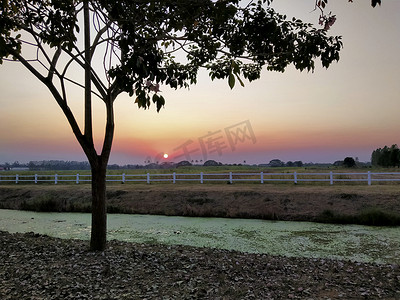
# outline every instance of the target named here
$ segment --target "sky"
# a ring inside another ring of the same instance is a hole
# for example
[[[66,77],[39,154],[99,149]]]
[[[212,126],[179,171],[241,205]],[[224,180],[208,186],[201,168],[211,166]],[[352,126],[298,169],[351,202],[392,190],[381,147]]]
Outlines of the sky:
[[[274,160],[331,163],[349,156],[369,162],[372,151],[385,145],[400,144],[399,136],[400,122],[400,44],[400,0],[383,0],[382,6],[372,9],[369,1],[357,0],[349,4],[347,0],[329,1],[328,9],[337,15],[337,20],[328,34],[343,36],[344,49],[340,52],[340,61],[324,70],[318,60],[314,72],[299,72],[290,67],[283,73],[263,71],[261,79],[251,83],[245,81],[245,88],[238,85],[231,91],[226,80],[211,81],[206,72],[200,73],[198,83],[187,90],[173,90],[161,86],[162,94],[166,100],[165,106],[158,114],[153,106],[148,110],[139,110],[133,99],[124,93],[115,101],[116,126],[114,143],[110,160],[111,164],[141,164],[152,162],[191,160],[201,162],[212,159],[225,163],[237,163],[262,164]],[[45,87],[18,63],[5,61],[0,67],[0,163],[18,161],[22,163],[41,160],[86,160],[84,155],[59,107]],[[294,16],[318,25],[319,12],[313,10],[314,0],[274,0],[273,6],[277,11],[290,17]],[[100,147],[104,128],[104,108],[101,103],[96,103],[94,109],[96,146]],[[71,93],[71,106],[82,124],[83,92]],[[169,154],[167,160],[161,156],[165,153]]]

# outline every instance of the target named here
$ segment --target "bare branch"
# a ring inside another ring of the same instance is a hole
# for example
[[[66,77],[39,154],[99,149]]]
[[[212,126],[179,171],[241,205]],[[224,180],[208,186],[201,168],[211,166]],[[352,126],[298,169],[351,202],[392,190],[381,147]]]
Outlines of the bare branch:
[[[61,54],[61,47],[58,47],[55,53],[51,62],[51,63],[48,76],[49,80],[52,80],[54,73],[58,73],[56,69],[56,65],[59,58]]]
[[[84,105],[84,134],[87,140],[93,143],[92,116],[92,90],[91,86],[92,82],[91,78],[92,76],[91,59],[92,57],[90,41],[90,16],[89,5],[88,1],[84,1],[83,3],[84,11],[83,9],[84,21],[84,63],[85,61],[84,68]]]
[[[51,65],[52,63],[52,61],[43,47],[40,39],[37,34],[31,26],[31,30],[29,32],[32,36],[36,42],[37,52],[37,59],[46,70],[50,70],[49,69],[45,64],[40,61],[39,56],[39,52],[43,55],[48,64]]]
[[[82,84],[67,77],[62,77],[62,78],[71,83],[83,89],[86,87]],[[95,95],[101,99],[103,99],[103,96],[99,94],[92,90],[91,92]]]
[[[18,62],[16,59],[2,58],[4,61],[13,62]],[[25,59],[26,62],[37,62],[37,59]]]
[[[45,77],[33,67],[30,63],[31,61],[25,60],[19,53],[15,52],[13,52],[12,55],[26,67],[30,72],[42,82],[46,84],[47,84],[46,81],[47,83],[46,77]],[[38,60],[34,60],[32,61],[37,61]]]
[[[61,75],[62,76],[64,77],[68,69],[72,62],[77,62],[80,66],[80,67],[84,68],[84,62],[83,62],[78,59],[79,57],[83,57],[83,53],[75,46],[75,50],[79,53],[75,54],[74,54],[70,51],[66,49],[63,49],[65,53],[67,53],[71,58],[67,63],[64,68],[64,70]],[[96,93],[96,96],[103,100],[106,98],[107,92],[106,94],[107,87],[103,84],[101,80],[98,76],[96,72],[92,69],[92,81],[102,96]],[[78,85],[83,88],[85,88],[81,85]]]
[[[65,87],[64,80],[65,78],[59,75],[60,84],[62,92],[62,96],[65,102],[67,103],[67,95]]]
[[[97,46],[101,44],[102,43],[99,43],[100,40],[102,35],[107,31],[109,26],[111,23],[112,22],[108,22],[104,27],[99,30],[92,44],[91,51],[91,57],[93,57],[95,51]]]

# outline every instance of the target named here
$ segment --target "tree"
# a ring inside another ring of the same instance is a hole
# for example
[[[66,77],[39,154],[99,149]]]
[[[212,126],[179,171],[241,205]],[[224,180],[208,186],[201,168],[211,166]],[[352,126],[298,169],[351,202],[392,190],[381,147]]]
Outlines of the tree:
[[[294,18],[290,20],[271,9],[268,0],[253,2],[244,5],[238,0],[161,0],[157,1],[127,0],[116,1],[106,0],[53,0],[49,1],[31,0],[3,0],[0,9],[0,64],[5,60],[18,61],[46,86],[64,114],[76,138],[90,163],[92,175],[92,221],[90,246],[92,250],[103,250],[106,245],[106,169],[110,154],[114,133],[114,103],[118,95],[125,92],[134,97],[139,108],[147,109],[153,101],[158,112],[166,102],[160,92],[161,85],[177,88],[186,87],[196,83],[197,75],[200,68],[208,69],[211,79],[226,79],[232,89],[237,81],[243,86],[243,78],[251,81],[259,79],[262,68],[282,72],[291,64],[298,70],[313,70],[318,57],[326,69],[333,62],[339,60],[339,54],[342,44],[340,37],[328,36],[326,30],[319,29]],[[92,103],[95,99],[102,101],[106,109],[106,122],[104,138],[101,150],[97,152],[94,144],[92,125]],[[83,89],[84,123],[81,129],[69,105],[68,90],[73,85]],[[80,68],[82,76],[74,76],[72,68]]]
[[[282,167],[286,164],[284,162],[279,159],[274,159],[270,161],[268,165],[271,167]]]
[[[356,166],[356,162],[355,162],[354,158],[350,157],[346,157],[343,162],[343,165],[348,168],[351,168]]]
[[[203,166],[218,166],[221,164],[219,163],[214,160],[206,160],[208,161],[204,162]]]
[[[293,167],[294,165],[295,164],[291,161],[287,161],[289,162],[286,162],[285,166],[286,164],[286,167]]]
[[[295,161],[294,164],[296,167],[303,167],[303,162],[301,161]]]
[[[397,166],[397,168],[400,164],[400,150],[397,145],[398,144],[393,144],[395,145],[392,145],[389,151],[390,151],[390,166]]]
[[[176,164],[176,168],[183,167],[193,166],[192,165],[192,163],[188,162],[190,161],[185,160],[183,161],[181,161]]]
[[[371,164],[374,166],[391,167],[400,166],[400,150],[397,145],[398,144],[394,144],[389,148],[386,144],[383,148],[379,148],[373,151],[371,157]]]

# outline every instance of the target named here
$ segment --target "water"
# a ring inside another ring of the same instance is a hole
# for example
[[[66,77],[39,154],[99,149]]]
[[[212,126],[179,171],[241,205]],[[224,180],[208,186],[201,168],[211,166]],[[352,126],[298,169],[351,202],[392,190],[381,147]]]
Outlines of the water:
[[[165,216],[108,214],[108,239],[113,239],[141,243],[152,243],[173,244],[228,249],[256,253],[265,253],[275,255],[322,258],[329,258],[367,262],[400,264],[400,227],[374,227],[354,225],[335,225],[304,222],[294,222],[272,221],[237,219],[211,218],[170,217]],[[76,213],[42,213],[6,210],[0,210],[0,230],[12,232],[33,232],[61,238],[90,239],[90,214]]]

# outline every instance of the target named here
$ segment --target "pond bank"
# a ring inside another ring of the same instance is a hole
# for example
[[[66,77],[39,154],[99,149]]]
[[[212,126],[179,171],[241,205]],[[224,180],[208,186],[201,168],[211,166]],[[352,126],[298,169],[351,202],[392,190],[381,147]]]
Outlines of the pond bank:
[[[235,184],[231,185],[223,184],[150,184],[109,184],[107,193],[109,213],[121,213],[163,215],[209,217],[243,218],[276,220],[301,221],[315,221],[333,223],[345,223],[379,225],[400,225],[400,188],[396,185],[375,185],[371,186],[355,185],[304,185],[282,184]],[[53,211],[90,212],[90,185],[74,185],[6,185],[0,186],[0,208],[7,209],[18,209],[38,211]]]

